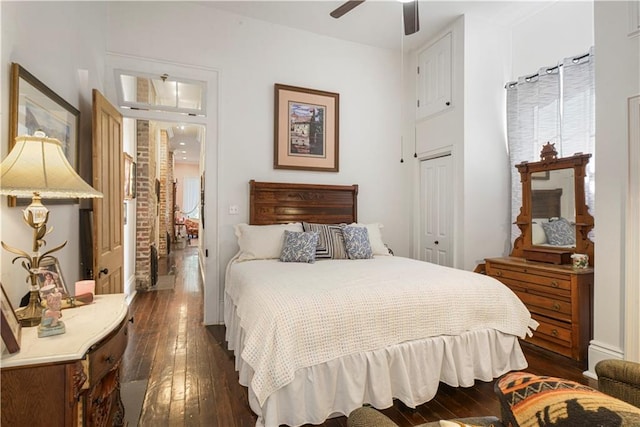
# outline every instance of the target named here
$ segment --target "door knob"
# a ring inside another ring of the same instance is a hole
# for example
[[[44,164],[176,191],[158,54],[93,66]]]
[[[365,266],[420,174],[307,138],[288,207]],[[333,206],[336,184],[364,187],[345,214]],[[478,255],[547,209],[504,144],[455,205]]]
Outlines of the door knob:
[[[109,272],[108,268],[104,268],[100,270],[99,271],[98,277],[101,277],[104,273],[105,275],[109,273]]]

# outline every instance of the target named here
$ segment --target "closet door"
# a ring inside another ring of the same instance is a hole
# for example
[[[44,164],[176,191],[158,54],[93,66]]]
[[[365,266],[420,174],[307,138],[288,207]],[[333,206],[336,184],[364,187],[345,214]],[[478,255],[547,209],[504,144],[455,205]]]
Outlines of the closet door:
[[[453,266],[453,204],[452,183],[453,179],[452,168],[452,155],[448,155],[441,157],[422,161],[420,167],[421,178],[420,183],[420,260],[451,267]]]
[[[452,59],[451,44],[451,33],[448,33],[432,45],[418,54],[417,82],[417,102],[416,117],[418,120],[440,112],[451,107],[452,90],[451,88],[452,74],[451,57]]]

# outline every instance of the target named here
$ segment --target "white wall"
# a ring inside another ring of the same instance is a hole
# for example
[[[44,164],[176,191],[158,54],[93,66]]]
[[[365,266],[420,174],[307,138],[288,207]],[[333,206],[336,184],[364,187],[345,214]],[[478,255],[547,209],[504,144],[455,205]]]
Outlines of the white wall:
[[[546,8],[514,25],[512,34],[513,52],[512,72],[510,80],[515,80],[520,76],[534,74],[543,66],[553,66],[558,64],[563,58],[587,52],[594,42],[593,17],[593,1],[557,1]]]
[[[472,269],[486,258],[507,255],[510,250],[509,234],[511,226],[510,209],[510,174],[505,130],[506,126],[506,100],[504,88],[510,66],[510,29],[468,13],[465,17],[465,63],[464,178],[464,238],[463,269]]]
[[[104,29],[106,8],[104,3],[75,3],[63,8],[56,2],[1,2],[2,14],[2,45],[0,73],[2,84],[2,111],[7,112],[2,116],[0,134],[2,159],[7,155],[8,139],[9,71],[11,62],[17,62],[81,112],[80,150],[90,151],[91,137],[91,88],[102,89],[104,60],[105,33]],[[54,255],[58,258],[70,293],[74,291],[74,283],[80,278],[79,263],[79,205],[50,205],[49,229],[52,225],[54,230],[47,240],[50,248],[68,239],[68,245]],[[22,208],[8,208],[6,197],[0,198],[1,236],[7,244],[29,250],[33,239],[31,229],[22,222]],[[1,281],[15,308],[20,299],[28,290],[25,280],[26,274],[20,266],[11,264],[12,255],[1,249]],[[88,163],[83,160],[79,163],[81,170]]]
[[[589,369],[591,373],[598,360],[611,357],[623,358],[625,354],[624,343],[624,311],[625,303],[624,284],[625,210],[626,206],[628,137],[627,98],[640,94],[640,39],[628,37],[629,28],[630,2],[619,2],[597,1],[594,8],[595,31],[596,79],[596,206],[595,219],[596,243],[595,247],[596,263],[595,277],[594,338],[589,349]]]
[[[129,200],[125,200],[125,213],[127,221],[124,227],[124,261],[123,265],[124,275],[124,292],[127,296],[128,300],[132,299],[135,293],[136,287],[135,269],[136,265],[136,219],[137,215],[136,198]],[[134,119],[123,119],[123,151],[132,156],[133,161],[137,163],[137,152],[136,123]]]

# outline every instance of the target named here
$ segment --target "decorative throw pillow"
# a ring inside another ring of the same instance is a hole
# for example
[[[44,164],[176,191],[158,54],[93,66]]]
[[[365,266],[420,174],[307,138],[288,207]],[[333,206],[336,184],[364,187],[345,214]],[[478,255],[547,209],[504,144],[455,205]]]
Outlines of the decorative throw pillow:
[[[523,427],[532,426],[636,426],[640,425],[640,409],[627,403],[579,383],[559,378],[535,375],[525,372],[512,372],[504,375],[496,381],[494,388],[501,404],[503,424]]]
[[[315,262],[316,252],[316,247],[318,239],[318,232],[294,232],[285,230],[284,235],[284,242],[281,255],[280,256],[280,261],[285,262],[300,262],[311,263]]]
[[[383,228],[383,224],[379,223],[362,224],[356,223],[352,223],[351,226],[364,227],[367,229],[370,245],[372,249],[373,255],[381,255],[388,256],[393,255],[383,241],[381,230]]]
[[[267,259],[278,259],[281,255],[283,244],[284,230],[303,232],[301,223],[280,224],[268,225],[249,225],[244,223],[235,225],[235,235],[237,236],[240,253],[238,260]]]
[[[315,231],[319,233],[316,251],[316,259],[348,259],[347,251],[345,247],[343,234],[341,225],[335,224],[330,225],[326,224],[319,224],[303,222],[302,225],[304,231]]]
[[[560,218],[559,219],[541,224],[543,228],[549,244],[561,246],[571,245],[575,245],[575,228],[566,218]]]
[[[368,259],[373,258],[373,252],[369,241],[368,232],[366,227],[358,227],[345,225],[342,229],[347,253],[350,259]]]

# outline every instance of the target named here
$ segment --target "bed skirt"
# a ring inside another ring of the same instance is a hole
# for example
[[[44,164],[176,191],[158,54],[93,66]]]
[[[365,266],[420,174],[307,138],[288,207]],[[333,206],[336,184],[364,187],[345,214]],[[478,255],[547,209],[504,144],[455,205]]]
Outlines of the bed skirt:
[[[511,370],[521,370],[528,366],[516,336],[508,335],[491,329],[473,330],[458,336],[439,336],[426,339],[407,342],[378,350],[349,355],[297,371],[293,381],[269,396],[264,405],[260,406],[251,386],[253,370],[241,357],[243,347],[244,333],[232,302],[226,299],[225,304],[226,337],[229,348],[235,355],[235,367],[239,374],[239,383],[248,388],[249,402],[252,409],[258,416],[256,427],[276,427],[282,424],[297,426],[308,423],[319,424],[333,416],[345,415],[367,403],[381,410],[392,406],[394,397],[400,400],[407,406],[413,408],[432,399],[437,392],[439,381],[454,387],[471,387],[475,380],[490,381]]]

